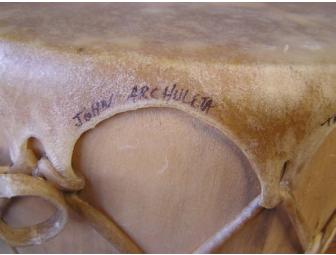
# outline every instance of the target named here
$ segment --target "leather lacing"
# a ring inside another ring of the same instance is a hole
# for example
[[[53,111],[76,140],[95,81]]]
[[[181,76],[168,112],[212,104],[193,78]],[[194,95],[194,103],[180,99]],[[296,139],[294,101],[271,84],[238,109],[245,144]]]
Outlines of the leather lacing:
[[[10,199],[19,196],[32,196],[39,197],[49,202],[55,206],[56,210],[54,214],[48,219],[43,222],[27,227],[17,228],[13,228],[0,219],[0,238],[12,246],[16,247],[40,244],[57,235],[64,227],[68,219],[68,208],[71,208],[86,218],[91,225],[121,253],[142,253],[141,248],[133,241],[130,238],[113,220],[94,208],[88,203],[84,201],[74,192],[63,192],[58,187],[64,186],[64,180],[57,184],[60,179],[59,176],[48,176],[52,181],[56,181],[56,184],[38,176],[33,176],[21,173],[10,173],[10,167],[2,167],[0,173],[0,216],[2,217],[3,212]],[[47,164],[46,159],[42,158],[39,163],[45,167],[52,167],[51,163]],[[48,173],[57,173],[55,168]],[[38,169],[32,172],[35,174],[39,173]]]
[[[72,185],[78,185],[75,183],[69,183],[63,178],[46,158],[41,158],[37,163],[37,168],[33,171],[33,175],[18,173],[11,173],[10,167],[0,167],[0,216],[3,216],[4,209],[9,200],[18,196],[32,196],[39,197],[49,202],[55,206],[56,210],[54,214],[48,219],[43,222],[28,227],[14,228],[6,224],[0,217],[0,238],[7,242],[11,246],[16,247],[40,244],[57,235],[64,227],[68,219],[68,208],[71,208],[82,216],[107,240],[121,253],[143,253],[142,249],[111,219],[85,201],[80,198],[76,192],[69,192],[61,191]],[[195,253],[212,253],[217,251],[220,246],[242,227],[242,225],[260,213],[264,208],[260,206],[260,194],[229,224],[224,227],[196,250]],[[307,240],[306,229],[297,230],[297,234],[301,237],[301,243],[306,252],[324,252],[327,248],[330,241],[335,234],[336,217],[333,214],[325,231],[328,235],[322,234],[315,236],[314,240]],[[295,210],[291,210],[295,204],[292,200],[289,191],[283,188],[282,193],[284,204],[291,218],[300,222],[296,225],[305,226],[301,219]]]

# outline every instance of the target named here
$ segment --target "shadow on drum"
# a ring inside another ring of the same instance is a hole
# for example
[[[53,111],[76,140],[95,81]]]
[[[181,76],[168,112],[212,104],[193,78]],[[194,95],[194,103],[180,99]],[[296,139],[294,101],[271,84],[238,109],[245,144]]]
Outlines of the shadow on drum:
[[[146,252],[191,252],[223,226],[231,222],[260,192],[259,183],[249,163],[237,146],[218,130],[199,120],[181,111],[168,108],[149,108],[119,114],[101,123],[94,129],[84,134],[76,146],[73,158],[74,168],[81,171],[86,177],[87,185],[81,196],[113,218]]]

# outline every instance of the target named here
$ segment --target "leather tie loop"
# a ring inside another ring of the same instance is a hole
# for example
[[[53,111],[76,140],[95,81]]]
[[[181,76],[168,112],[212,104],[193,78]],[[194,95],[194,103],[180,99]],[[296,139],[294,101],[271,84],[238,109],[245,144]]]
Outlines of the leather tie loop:
[[[27,227],[17,228],[13,228],[8,225],[0,218],[0,238],[4,240],[12,246],[22,246],[39,244],[57,235],[63,228],[67,221],[68,217],[67,207],[62,193],[53,186],[41,178],[29,176],[24,174],[0,174],[0,198],[12,198],[18,196],[34,196],[42,198],[53,204],[57,210],[51,217],[43,222]],[[2,214],[1,210],[0,214]]]

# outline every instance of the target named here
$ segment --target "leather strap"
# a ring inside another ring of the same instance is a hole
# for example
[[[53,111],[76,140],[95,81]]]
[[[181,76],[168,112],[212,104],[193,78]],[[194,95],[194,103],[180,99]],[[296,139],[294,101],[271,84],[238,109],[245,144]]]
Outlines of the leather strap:
[[[43,222],[27,227],[17,228],[13,228],[5,223],[1,218],[0,223],[0,238],[4,240],[9,244],[13,246],[22,246],[39,244],[57,235],[63,228],[67,221],[68,217],[67,207],[62,193],[53,186],[41,178],[29,176],[24,174],[0,174],[0,198],[11,198],[19,196],[35,196],[43,198],[54,205],[57,210],[51,217]],[[0,214],[2,214],[1,210]]]

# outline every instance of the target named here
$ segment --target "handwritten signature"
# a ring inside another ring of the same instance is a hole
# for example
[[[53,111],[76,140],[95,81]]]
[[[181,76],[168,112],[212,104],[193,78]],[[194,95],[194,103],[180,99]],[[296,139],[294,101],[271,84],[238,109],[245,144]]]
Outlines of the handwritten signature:
[[[130,101],[135,103],[140,100],[145,100],[152,99],[168,101],[179,102],[188,105],[193,108],[198,109],[206,114],[215,106],[212,97],[204,96],[198,93],[193,93],[189,90],[178,87],[176,83],[170,86],[166,86],[163,90],[157,87],[141,86],[134,86],[124,100],[128,102]],[[80,127],[85,123],[100,115],[104,111],[110,108],[114,105],[114,100],[115,96],[112,92],[108,98],[102,98],[98,100],[93,102],[89,107],[85,107],[80,111],[76,113],[72,119],[75,121],[75,126]]]

